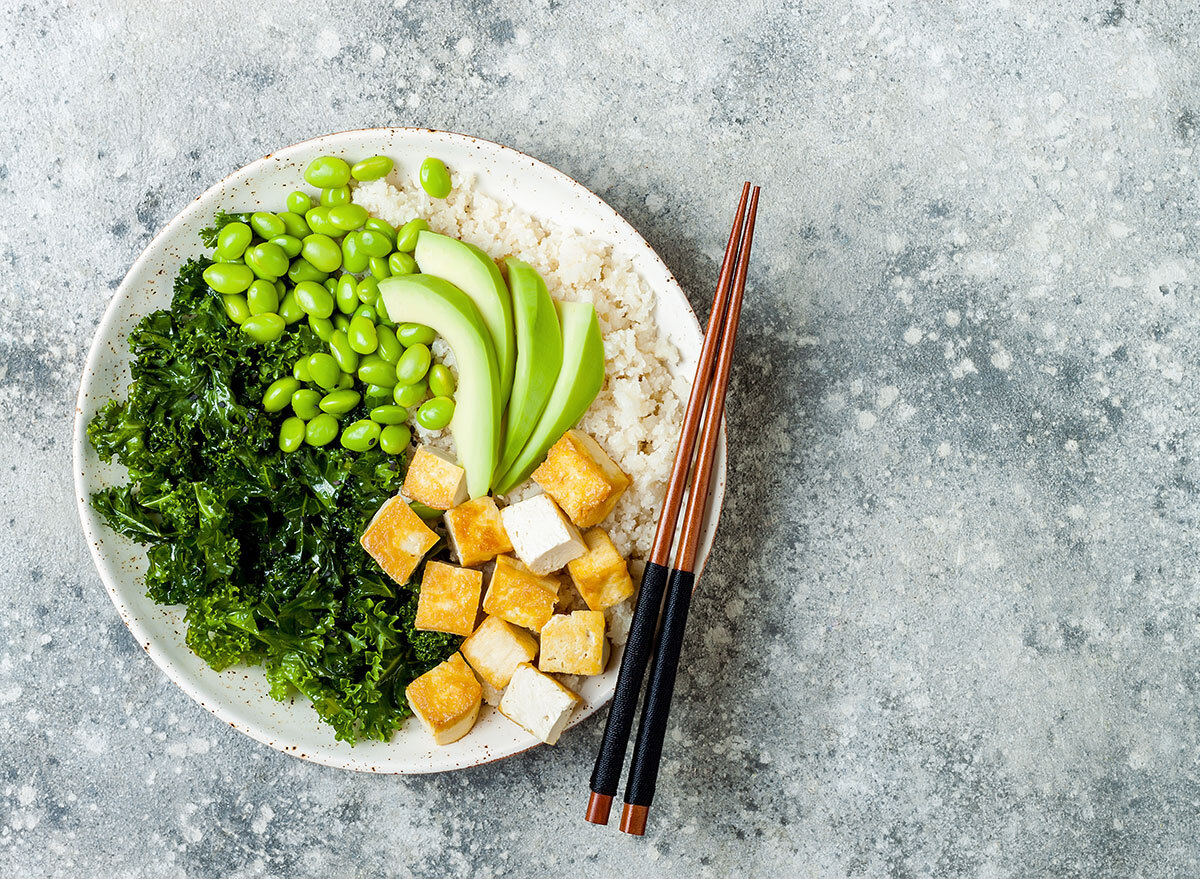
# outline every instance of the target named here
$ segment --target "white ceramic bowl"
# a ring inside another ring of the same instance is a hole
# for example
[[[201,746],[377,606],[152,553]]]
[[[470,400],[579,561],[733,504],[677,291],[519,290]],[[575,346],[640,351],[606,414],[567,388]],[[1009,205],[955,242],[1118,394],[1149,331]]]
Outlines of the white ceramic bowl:
[[[338,741],[303,698],[281,703],[270,698],[262,672],[252,667],[215,672],[186,648],[181,608],[158,606],[144,595],[145,548],[111,532],[89,506],[91,493],[124,479],[123,468],[103,466],[86,440],[86,424],[107,399],[124,395],[130,379],[127,334],[143,315],[169,304],[174,276],[183,260],[203,251],[197,234],[217,211],[278,210],[285,194],[303,185],[302,169],[317,155],[330,154],[353,160],[376,154],[392,156],[402,174],[412,176],[425,156],[439,156],[461,180],[471,175],[481,192],[514,204],[542,220],[572,228],[612,245],[618,258],[629,260],[657,295],[656,319],[682,356],[676,368],[691,377],[702,340],[698,323],[678,282],[644,239],[605,202],[563,173],[513,149],[460,134],[420,129],[393,128],[341,132],[303,142],[259,159],[210,188],[173,219],[137,259],[106,310],[89,353],[79,391],[74,432],[75,485],[81,521],[99,573],[123,621],[156,664],[191,697],[228,724],[270,746],[303,759],[352,770],[391,773],[419,773],[452,770],[500,759],[538,745],[537,741],[488,706],[470,735],[451,745],[438,748],[414,720],[404,725],[389,742],[365,742],[354,746]],[[614,692],[619,652],[604,675],[585,680],[580,693],[585,702],[572,721],[576,724],[605,704]],[[707,556],[723,500],[725,469],[723,433],[712,485],[710,512],[701,543],[700,562]]]

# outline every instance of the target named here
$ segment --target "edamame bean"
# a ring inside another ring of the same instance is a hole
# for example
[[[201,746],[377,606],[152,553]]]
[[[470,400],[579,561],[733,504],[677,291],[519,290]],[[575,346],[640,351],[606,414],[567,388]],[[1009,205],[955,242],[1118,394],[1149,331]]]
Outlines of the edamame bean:
[[[418,424],[429,430],[439,430],[447,426],[453,417],[455,405],[453,400],[447,397],[438,396],[430,399],[421,405],[415,416]]]
[[[373,408],[379,405],[387,403],[392,397],[392,387],[373,384],[368,384],[365,390],[363,400],[365,405],[369,408]]]
[[[353,374],[342,372],[337,383],[335,390],[343,390],[353,388],[355,384],[355,377]]]
[[[305,281],[323,282],[328,277],[328,273],[318,269],[302,257],[298,257],[292,261],[291,267],[288,272],[288,278],[295,284]]]
[[[236,263],[215,263],[206,268],[202,274],[207,285],[219,293],[225,295],[231,295],[241,293],[246,290],[255,279],[254,272],[244,264]]]
[[[331,276],[324,281],[322,285],[328,291],[336,297],[337,280]]]
[[[390,404],[384,404],[370,409],[370,418],[379,423],[385,425],[393,425],[400,424],[406,421],[408,416],[408,412],[405,408],[398,405]]]
[[[334,307],[334,300],[332,295],[319,283],[312,281],[302,281],[296,285],[294,290],[298,304],[310,316],[321,318],[328,318],[332,315]]]
[[[350,167],[343,159],[331,156],[322,156],[310,162],[304,173],[304,179],[311,185],[321,189],[345,186],[350,180]]]
[[[320,413],[306,424],[305,441],[310,445],[318,447],[326,445],[338,435],[338,420],[332,415],[325,413]]]
[[[265,280],[257,280],[251,284],[246,293],[246,298],[251,315],[277,312],[279,308],[279,301],[277,291],[274,282]]]
[[[304,238],[303,243],[302,256],[317,269],[324,272],[331,272],[339,268],[342,262],[342,256],[340,246],[331,238],[326,235],[314,233]]]
[[[322,352],[311,354],[308,361],[309,371],[313,382],[328,392],[335,388],[341,371],[335,359],[329,354]]]
[[[293,393],[291,400],[291,406],[295,414],[304,421],[308,421],[320,414],[319,403],[322,398],[322,393],[310,388],[302,388]]]
[[[242,323],[241,329],[254,340],[261,343],[265,343],[277,340],[283,333],[286,325],[283,319],[274,313],[261,313],[250,317]]]
[[[357,315],[352,318],[348,335],[350,347],[359,354],[370,354],[378,348],[378,338],[374,323],[369,318]]]
[[[339,237],[344,233],[331,223],[328,216],[330,208],[321,206],[313,208],[305,214],[305,219],[312,233],[324,234],[333,238]]]
[[[379,440],[381,429],[379,425],[369,420],[358,420],[343,430],[340,441],[342,446],[348,450],[362,452],[367,451],[375,447]]]
[[[364,304],[355,309],[354,316],[363,317],[373,322],[376,320],[377,314],[376,308],[370,305],[366,305]],[[376,299],[376,305],[381,300]]]
[[[284,319],[286,324],[290,325],[295,323],[305,317],[305,313],[298,303],[294,294],[292,291],[287,291],[280,301],[277,313]]]
[[[385,302],[382,296],[378,296],[374,306],[377,312],[376,321],[379,325],[390,327],[394,327],[395,325],[387,311]]]
[[[411,431],[406,425],[395,424],[383,428],[380,433],[379,442],[380,448],[389,455],[397,455],[402,453],[409,445],[411,441]]]
[[[360,248],[370,257],[385,257],[392,251],[392,241],[384,234],[376,231],[364,230],[359,233],[359,240]]]
[[[301,239],[310,233],[310,229],[302,214],[288,211],[277,215],[280,220],[284,223],[287,235]]]
[[[365,304],[372,305],[377,301],[379,294],[379,289],[378,280],[373,277],[367,277],[360,280],[357,285],[357,294],[360,301]]]
[[[416,218],[407,222],[398,230],[396,239],[395,250],[403,252],[412,252],[415,248],[419,233],[430,229],[428,222],[421,218]]]
[[[335,295],[335,303],[340,313],[351,315],[357,307],[359,302],[357,297],[356,280],[351,274],[342,274],[338,280]]]
[[[323,189],[321,193],[320,200],[323,206],[331,207],[341,206],[350,203],[351,195],[348,185],[347,186],[333,187]]]
[[[445,198],[450,192],[452,187],[450,174],[444,163],[439,159],[430,156],[422,162],[419,175],[421,186],[429,195],[435,198]]]
[[[385,279],[391,275],[390,267],[386,258],[378,257],[371,257],[369,260],[369,267],[370,275],[377,280],[381,280]]]
[[[436,334],[431,328],[415,323],[403,323],[398,326],[396,330],[397,339],[406,347],[418,344],[430,345],[436,339]]]
[[[431,353],[429,347],[423,344],[417,344],[410,347],[402,354],[395,367],[397,383],[410,385],[424,379],[429,370],[431,363]]]
[[[428,391],[426,382],[422,381],[409,385],[396,385],[393,394],[393,400],[397,405],[410,408],[419,404],[425,399]]]
[[[289,268],[289,258],[286,252],[279,246],[267,241],[254,245],[245,251],[244,257],[247,265],[259,278],[268,278],[272,280],[286,274]]]
[[[344,332],[348,332],[350,321],[350,317],[339,312],[333,316],[333,328]]]
[[[319,404],[319,408],[325,412],[336,415],[341,415],[349,412],[357,406],[361,397],[357,391],[347,389],[345,390],[334,390],[324,396]]]
[[[352,347],[345,331],[335,329],[329,341],[330,351],[341,370],[347,373],[353,373],[357,371],[359,364],[358,352]]]
[[[357,374],[360,381],[385,387],[393,387],[397,382],[396,367],[375,355],[367,355],[361,359]]]
[[[306,430],[305,422],[298,417],[293,416],[284,420],[280,427],[278,445],[281,451],[288,453],[296,451],[304,441]]]
[[[336,328],[334,323],[329,318],[320,318],[309,314],[308,321],[311,331],[322,341],[328,343],[332,335]]]
[[[311,375],[308,369],[308,356],[303,356],[294,363],[293,372],[293,377],[300,382],[306,383],[311,381]]]
[[[397,362],[404,349],[400,344],[392,330],[385,326],[377,325],[375,329],[377,337],[377,351],[380,357],[388,362],[393,363]]]
[[[252,214],[250,220],[250,226],[262,239],[269,239],[286,233],[287,229],[283,221],[274,214],[260,211]]]
[[[281,411],[289,406],[293,394],[302,387],[300,383],[293,377],[288,376],[277,379],[266,390],[262,399],[262,404],[265,411],[272,413]]]
[[[250,245],[253,235],[251,228],[247,224],[240,222],[233,222],[225,225],[217,235],[216,256],[226,259],[235,259],[240,258],[245,249]]]
[[[306,193],[302,191],[294,191],[287,196],[286,200],[286,204],[288,211],[298,215],[302,215],[312,208],[313,204],[310,196]]]
[[[450,397],[455,393],[456,383],[453,375],[449,368],[443,364],[434,364],[429,371],[427,380],[430,391],[436,396]]]
[[[302,249],[302,240],[290,234],[285,234],[271,239],[270,243],[278,247],[285,253],[289,260],[299,255]]]
[[[388,258],[389,267],[393,275],[405,275],[415,273],[417,269],[417,265],[415,260],[410,254],[398,251],[391,254]]]
[[[359,161],[351,167],[350,172],[354,179],[364,182],[379,179],[386,176],[393,169],[393,161],[388,156],[377,155]]]
[[[367,270],[369,257],[361,248],[358,232],[351,232],[346,234],[341,243],[343,270],[350,273],[360,273]]]
[[[342,230],[351,231],[361,228],[368,217],[367,211],[359,205],[344,203],[331,208],[328,215],[329,221]]]
[[[240,326],[251,316],[251,314],[246,297],[239,294],[222,296],[222,304],[227,315],[233,323]]]
[[[371,217],[364,223],[364,230],[379,232],[385,235],[394,243],[397,235],[395,227],[386,221],[379,218]]]

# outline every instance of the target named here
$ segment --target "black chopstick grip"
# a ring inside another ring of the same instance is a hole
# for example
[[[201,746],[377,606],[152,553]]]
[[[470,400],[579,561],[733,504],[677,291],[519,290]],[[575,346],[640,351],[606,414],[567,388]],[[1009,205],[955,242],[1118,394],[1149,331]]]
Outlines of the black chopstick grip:
[[[612,797],[616,794],[643,679],[652,653],[660,606],[668,577],[668,568],[649,562],[644,570],[630,630],[627,637],[614,696],[611,702],[602,740],[591,779],[591,791]]]
[[[654,795],[664,740],[695,577],[692,571],[671,570],[658,647],[651,668],[642,715],[634,748],[625,798],[627,804],[650,807]]]

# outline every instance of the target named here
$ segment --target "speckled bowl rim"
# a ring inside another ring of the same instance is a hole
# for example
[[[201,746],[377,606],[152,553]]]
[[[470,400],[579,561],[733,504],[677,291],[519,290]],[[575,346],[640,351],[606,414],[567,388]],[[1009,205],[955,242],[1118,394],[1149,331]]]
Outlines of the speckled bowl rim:
[[[117,336],[118,304],[135,294],[133,280],[166,244],[178,225],[234,183],[255,176],[269,161],[286,159],[290,154],[356,134],[400,135],[425,134],[511,155],[527,162],[603,212],[607,212],[629,238],[647,249],[656,278],[646,278],[644,268],[640,273],[657,296],[669,296],[682,306],[691,320],[690,329],[698,341],[703,332],[683,290],[662,259],[629,222],[600,197],[563,172],[523,152],[501,144],[462,133],[425,128],[399,127],[351,129],[307,139],[267,154],[221,179],[176,214],[138,256],[107,306],[89,350],[77,396],[73,428],[73,478],[81,524],[96,569],[120,617],[139,644],[168,678],[207,710],[237,730],[266,745],[300,759],[342,769],[383,774],[420,774],[455,770],[497,761],[526,751],[541,744],[531,737],[525,744],[483,755],[478,759],[443,765],[406,766],[391,764],[381,767],[368,761],[331,753],[300,752],[293,743],[278,740],[274,732],[252,723],[236,723],[232,709],[223,704],[210,704],[184,669],[177,668],[123,597],[128,589],[144,590],[140,578],[109,576],[98,534],[105,527],[90,505],[86,485],[89,471],[99,464],[86,438],[88,400],[104,345]],[[723,420],[710,492],[710,501],[697,561],[700,573],[711,549],[724,498],[726,478],[726,434]],[[567,729],[576,726],[610,701],[620,657],[617,652],[604,676],[610,679],[604,695],[576,714]]]

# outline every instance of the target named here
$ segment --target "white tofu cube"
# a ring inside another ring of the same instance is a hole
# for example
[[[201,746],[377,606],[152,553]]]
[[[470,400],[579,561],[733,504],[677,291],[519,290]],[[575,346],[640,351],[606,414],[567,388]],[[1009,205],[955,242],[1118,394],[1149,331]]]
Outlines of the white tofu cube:
[[[540,672],[530,664],[522,663],[517,668],[500,702],[499,711],[509,719],[546,744],[555,744],[567,724],[574,709],[580,701],[579,697],[552,678]]]
[[[453,457],[442,450],[428,446],[420,446],[411,459],[403,487],[403,493],[410,498],[434,509],[447,510],[464,503],[468,496],[465,469],[457,465]]]
[[[501,509],[502,522],[518,558],[535,574],[544,575],[561,569],[569,562],[587,552],[587,547],[578,530],[547,495],[541,494]]]

